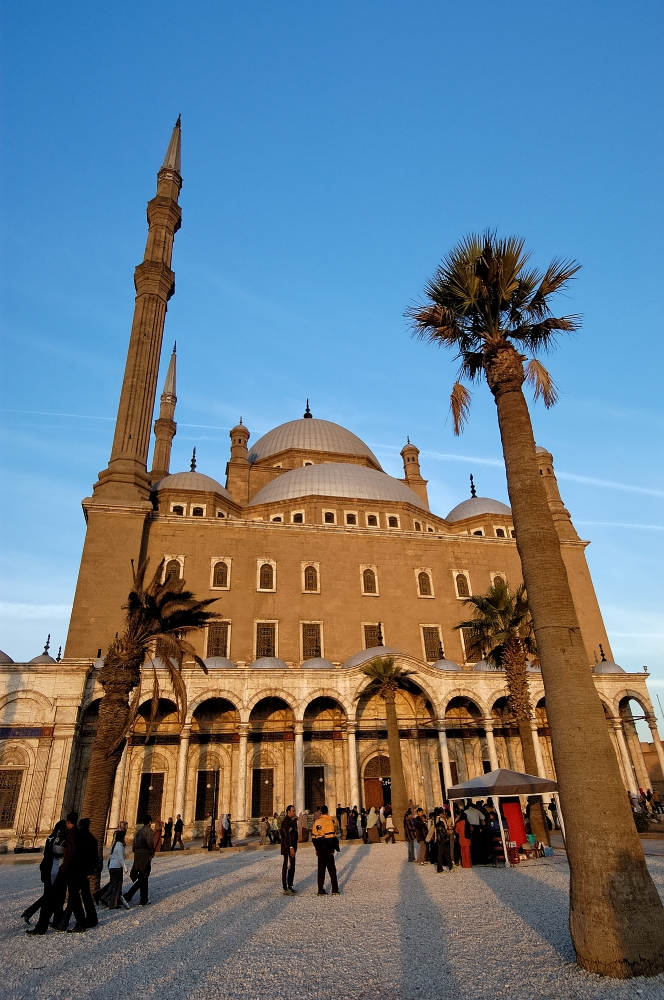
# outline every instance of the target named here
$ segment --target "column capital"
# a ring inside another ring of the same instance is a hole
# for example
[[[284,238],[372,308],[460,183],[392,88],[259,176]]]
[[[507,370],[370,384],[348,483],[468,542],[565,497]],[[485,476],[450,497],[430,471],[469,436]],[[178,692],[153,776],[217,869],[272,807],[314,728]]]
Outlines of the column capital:
[[[302,721],[296,720],[294,724],[294,732],[297,737],[303,735],[304,729],[304,722]]]
[[[436,719],[436,725],[439,733],[446,733],[446,720]]]
[[[622,718],[613,716],[608,719],[612,726],[615,731],[622,731]]]
[[[494,720],[493,718],[485,718],[481,720],[486,731],[490,731],[493,732]]]
[[[655,715],[650,715],[645,718],[649,727],[652,732],[657,732],[657,719]]]
[[[191,722],[183,726],[180,732],[180,741],[184,738],[189,739],[191,734]]]
[[[241,738],[244,737],[246,738],[248,736],[249,728],[249,723],[238,723],[238,732]]]
[[[347,733],[351,733],[355,734],[357,731],[357,721],[347,721],[346,725],[346,729]]]

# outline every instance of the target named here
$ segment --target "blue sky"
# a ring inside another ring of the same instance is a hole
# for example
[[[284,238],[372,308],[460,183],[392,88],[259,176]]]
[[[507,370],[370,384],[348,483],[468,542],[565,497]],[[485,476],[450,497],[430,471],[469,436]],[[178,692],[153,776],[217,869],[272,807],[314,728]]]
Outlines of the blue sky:
[[[0,645],[17,660],[40,652],[49,631],[55,648],[64,642],[84,531],[80,503],[108,458],[133,306],[132,268],[141,260],[146,234],[145,209],[177,113],[183,117],[183,224],[174,249],[177,292],[168,309],[165,345],[178,339],[178,429],[171,468],[185,469],[196,445],[200,470],[223,479],[229,429],[241,414],[253,437],[302,413],[307,395],[315,415],[347,425],[375,449],[388,472],[399,475],[406,434],[419,446],[434,510],[444,514],[467,494],[472,471],[481,494],[507,499],[495,410],[486,386],[474,390],[471,423],[460,439],[453,438],[447,400],[456,369],[451,355],[411,340],[404,314],[443,254],[465,233],[487,227],[524,236],[541,267],[555,256],[575,256],[584,266],[559,310],[583,313],[583,327],[547,360],[563,393],[554,411],[532,406],[537,439],[554,453],[562,495],[583,538],[616,660],[628,669],[651,668],[651,691],[664,697],[662,406],[661,402],[662,140],[661,4],[376,2],[118,3],[113,5],[29,2],[5,5],[3,17],[3,371],[1,405],[3,517]]]

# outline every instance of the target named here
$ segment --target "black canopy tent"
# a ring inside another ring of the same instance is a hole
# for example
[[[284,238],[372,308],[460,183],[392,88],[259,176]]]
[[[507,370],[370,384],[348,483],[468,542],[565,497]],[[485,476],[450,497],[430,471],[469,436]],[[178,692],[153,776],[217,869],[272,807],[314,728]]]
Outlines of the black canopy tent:
[[[557,793],[557,784],[553,780],[500,768],[450,787],[447,791],[448,799],[455,799],[487,797],[498,800],[496,810],[500,828],[506,865],[510,865],[500,808],[499,798],[521,795],[536,795],[549,792]],[[564,839],[564,826],[562,826],[562,817],[558,808],[559,813]]]

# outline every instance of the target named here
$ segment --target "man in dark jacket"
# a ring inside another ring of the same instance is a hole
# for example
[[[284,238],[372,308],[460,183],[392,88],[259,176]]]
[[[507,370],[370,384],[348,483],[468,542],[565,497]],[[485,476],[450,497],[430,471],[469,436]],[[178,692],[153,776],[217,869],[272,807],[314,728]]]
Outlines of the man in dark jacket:
[[[428,827],[425,815],[422,808],[418,808],[416,814],[414,822],[417,844],[418,842],[418,864],[422,865],[426,864],[425,855],[426,857],[426,838],[428,831]]]
[[[80,886],[80,893],[86,916],[86,926],[90,928],[98,925],[98,919],[90,888],[90,878],[101,871],[101,864],[97,840],[90,831],[90,818],[84,818],[79,821],[79,845],[81,857],[80,867],[81,871]],[[73,906],[73,900],[70,892],[67,907],[61,920],[60,929],[67,930]]]
[[[289,805],[281,825],[280,834],[281,853],[283,857],[282,874],[282,882],[284,895],[292,895],[297,893],[293,887],[298,839],[298,824],[294,805]]]
[[[66,891],[68,891],[76,921],[73,932],[84,932],[86,928],[86,919],[80,895],[84,864],[77,824],[79,815],[75,812],[70,812],[66,818],[67,836],[65,841],[63,859],[54,883],[51,897],[42,907],[37,925],[26,933],[36,935],[42,935],[46,933],[51,914],[60,912]]]
[[[44,887],[42,895],[22,913],[21,917],[29,925],[30,919],[48,901],[53,889],[53,884],[57,875],[64,851],[64,844],[67,833],[66,820],[59,820],[51,835],[47,838],[44,848],[44,856],[39,867],[41,880]]]
[[[148,814],[144,819],[144,824],[134,837],[133,848],[134,857],[130,877],[134,883],[131,889],[123,895],[127,903],[140,888],[140,894],[139,905],[148,905],[148,881],[151,870],[151,861],[154,854],[154,836],[151,827],[152,818]]]
[[[329,815],[328,806],[322,805],[320,818],[314,822],[312,833],[312,839],[318,858],[318,895],[327,895],[324,885],[326,870],[330,874],[332,894],[340,894],[334,857],[334,853],[340,851],[339,841],[336,834],[334,822]]]

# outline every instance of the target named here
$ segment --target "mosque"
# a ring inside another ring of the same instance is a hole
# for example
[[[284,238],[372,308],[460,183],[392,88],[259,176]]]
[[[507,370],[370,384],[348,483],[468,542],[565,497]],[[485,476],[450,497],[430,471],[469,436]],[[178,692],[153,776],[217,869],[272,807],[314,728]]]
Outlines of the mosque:
[[[366,695],[362,664],[379,654],[393,655],[413,673],[396,699],[409,797],[427,806],[441,802],[446,786],[498,767],[523,768],[519,738],[506,711],[506,677],[483,660],[474,663],[456,625],[469,614],[463,598],[484,591],[498,575],[517,585],[522,577],[509,506],[473,493],[444,516],[431,511],[415,443],[402,447],[403,478],[389,477],[370,448],[350,430],[305,412],[253,441],[249,427],[241,421],[231,431],[225,485],[197,469],[194,455],[189,471],[170,472],[171,443],[176,432],[176,354],[172,354],[161,396],[150,471],[148,460],[167,303],[175,289],[170,257],[179,223],[181,122],[177,122],[158,178],[156,197],[148,203],[148,237],[144,260],[135,270],[136,304],[110,459],[83,505],[86,535],[64,658],[53,659],[48,650],[21,664],[0,652],[0,849],[40,845],[62,813],[81,805],[102,690],[97,680],[107,646],[123,625],[122,605],[131,587],[131,559],[145,558],[185,581],[198,597],[214,597],[220,620],[192,640],[208,668],[207,675],[192,661],[183,666],[188,702],[185,726],[180,728],[162,664],[153,663],[163,679],[158,726],[146,741],[149,690],[118,769],[108,824],[111,831],[123,817],[132,825],[146,809],[156,818],[183,815],[186,839],[201,835],[207,814],[231,813],[237,835],[255,829],[258,818],[295,802],[298,811],[323,803],[368,806],[390,801],[390,771],[384,703]],[[650,726],[660,768],[664,759],[644,673],[628,673],[614,663],[581,541],[559,494],[551,453],[538,447],[540,471],[560,540],[586,649],[627,790],[651,786],[631,706]],[[540,775],[555,777],[541,673],[531,664],[532,731]]]

